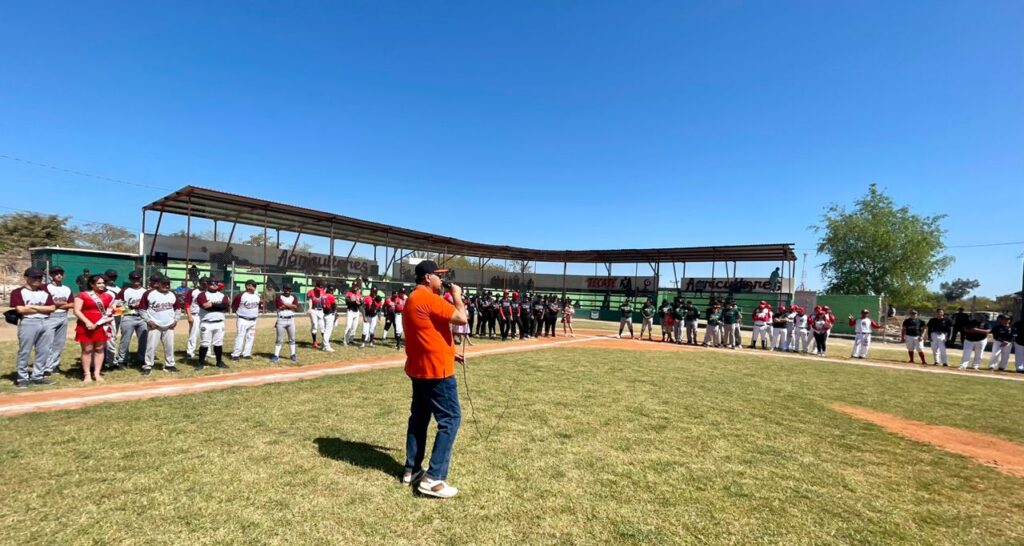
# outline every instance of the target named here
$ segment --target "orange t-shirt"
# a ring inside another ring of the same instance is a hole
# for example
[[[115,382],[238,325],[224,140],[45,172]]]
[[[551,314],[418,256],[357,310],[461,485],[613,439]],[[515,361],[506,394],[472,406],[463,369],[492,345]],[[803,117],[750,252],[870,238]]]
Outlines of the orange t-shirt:
[[[406,349],[407,359],[404,372],[410,377],[418,379],[443,379],[455,374],[454,361],[455,350],[450,321],[456,308],[426,287],[421,285],[414,290],[407,299],[402,319],[406,340]]]

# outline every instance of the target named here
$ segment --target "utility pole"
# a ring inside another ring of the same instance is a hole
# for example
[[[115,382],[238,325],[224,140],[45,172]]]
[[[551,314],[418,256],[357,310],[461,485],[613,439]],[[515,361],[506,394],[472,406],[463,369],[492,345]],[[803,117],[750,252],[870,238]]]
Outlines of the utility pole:
[[[798,289],[800,291],[806,291],[807,272],[806,270],[807,256],[807,252],[803,252],[801,279]]]

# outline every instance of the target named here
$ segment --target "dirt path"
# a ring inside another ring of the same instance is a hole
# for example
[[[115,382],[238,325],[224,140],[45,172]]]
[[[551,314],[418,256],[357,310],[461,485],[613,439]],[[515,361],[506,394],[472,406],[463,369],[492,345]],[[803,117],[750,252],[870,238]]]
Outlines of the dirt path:
[[[837,404],[831,407],[849,416],[878,425],[886,430],[918,442],[929,444],[944,450],[969,457],[981,464],[992,467],[1003,473],[1024,479],[1024,445],[988,435],[947,426],[932,425],[862,408]]]
[[[100,403],[186,394],[222,389],[235,386],[252,386],[270,383],[291,381],[380,369],[400,367],[404,365],[405,359],[402,353],[387,355],[344,362],[333,362],[290,368],[265,368],[206,377],[195,377],[184,379],[169,379],[142,383],[102,385],[66,390],[52,390],[14,394],[0,397],[0,416],[10,416],[37,411],[47,411],[76,408]],[[496,346],[492,344],[466,348],[466,358],[544,349],[582,343],[591,339],[590,335],[581,332],[577,338],[544,338],[518,341],[513,345]]]

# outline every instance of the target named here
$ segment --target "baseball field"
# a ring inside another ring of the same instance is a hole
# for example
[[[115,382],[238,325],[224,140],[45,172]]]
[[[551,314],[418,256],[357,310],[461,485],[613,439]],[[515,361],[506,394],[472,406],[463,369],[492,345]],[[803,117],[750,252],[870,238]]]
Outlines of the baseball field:
[[[1024,385],[1015,374],[941,372],[899,364],[902,350],[873,348],[874,363],[849,362],[849,345],[834,343],[835,359],[816,359],[750,351],[695,349],[609,338],[607,326],[587,323],[579,338],[529,344],[482,343],[470,350],[468,377],[459,372],[464,417],[449,478],[463,493],[449,501],[421,498],[399,484],[410,389],[393,349],[372,354],[351,349],[332,354],[303,350],[300,364],[270,367],[263,360],[242,363],[209,379],[273,372],[273,383],[99,404],[61,411],[35,411],[0,418],[2,542],[6,544],[69,543],[165,544],[170,543],[459,543],[881,543],[1004,544],[1024,542]],[[109,374],[109,389],[197,380],[128,371]],[[44,393],[84,395],[87,389],[64,377]],[[366,373],[337,373],[347,361],[380,364]],[[5,385],[0,404],[27,400],[40,393],[17,394]],[[283,373],[325,369],[311,380],[282,380]],[[0,360],[13,363],[11,342],[0,342]],[[258,339],[257,354],[270,349],[268,329]]]

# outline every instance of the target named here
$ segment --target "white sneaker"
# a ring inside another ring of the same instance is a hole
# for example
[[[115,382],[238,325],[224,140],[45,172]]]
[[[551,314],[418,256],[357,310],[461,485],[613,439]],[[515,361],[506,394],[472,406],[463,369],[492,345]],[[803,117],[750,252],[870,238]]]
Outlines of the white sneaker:
[[[458,489],[449,485],[444,480],[432,480],[424,476],[420,481],[417,490],[421,493],[425,495],[441,498],[452,498],[458,494]]]
[[[414,483],[418,482],[422,479],[425,472],[425,469],[421,469],[416,472],[408,472],[404,473],[401,481],[403,486],[408,486]]]
[[[958,368],[961,370],[967,370],[968,368],[968,366],[966,365],[962,365]]]
[[[335,352],[335,350],[330,346],[328,345],[324,347],[324,351],[329,352]]]

